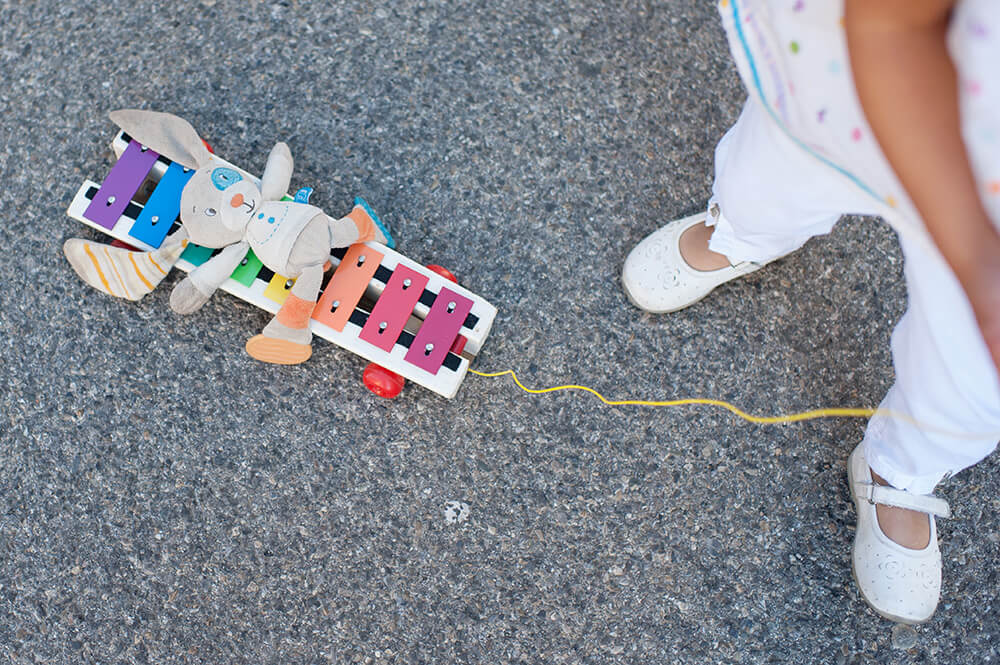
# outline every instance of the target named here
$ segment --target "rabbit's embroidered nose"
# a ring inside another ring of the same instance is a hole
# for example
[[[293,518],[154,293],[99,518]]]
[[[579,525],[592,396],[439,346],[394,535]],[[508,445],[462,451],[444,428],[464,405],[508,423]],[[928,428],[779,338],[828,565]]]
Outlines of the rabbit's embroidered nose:
[[[231,199],[230,204],[232,208],[237,208],[243,205],[244,201],[244,197],[242,194],[238,193]]]

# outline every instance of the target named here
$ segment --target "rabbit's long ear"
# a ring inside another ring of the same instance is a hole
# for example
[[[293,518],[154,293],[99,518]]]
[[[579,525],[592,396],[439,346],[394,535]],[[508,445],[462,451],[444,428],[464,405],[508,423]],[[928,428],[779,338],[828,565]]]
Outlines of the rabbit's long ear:
[[[211,155],[191,124],[179,117],[168,113],[129,109],[110,112],[111,120],[133,138],[148,147],[170,159],[188,168],[197,169],[209,161]]]

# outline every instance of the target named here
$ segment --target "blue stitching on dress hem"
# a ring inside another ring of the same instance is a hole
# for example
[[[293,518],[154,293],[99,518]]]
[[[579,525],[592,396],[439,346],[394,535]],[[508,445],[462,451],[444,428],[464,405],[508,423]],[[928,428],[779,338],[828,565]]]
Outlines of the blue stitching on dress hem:
[[[848,178],[868,194],[883,204],[888,205],[887,201],[876,193],[859,178],[850,172],[818,153],[792,134],[782,123],[766,99],[754,59],[743,31],[738,6],[738,0],[730,0],[735,30],[743,48],[753,78],[754,84],[764,108],[780,128],[796,145]]]

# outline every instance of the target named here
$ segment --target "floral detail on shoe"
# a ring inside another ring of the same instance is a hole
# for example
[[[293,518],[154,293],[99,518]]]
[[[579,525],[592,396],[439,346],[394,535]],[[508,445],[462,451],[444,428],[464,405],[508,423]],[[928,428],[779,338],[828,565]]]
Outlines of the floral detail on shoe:
[[[680,271],[676,269],[665,271],[663,275],[663,284],[664,288],[672,288],[676,286],[680,283]]]

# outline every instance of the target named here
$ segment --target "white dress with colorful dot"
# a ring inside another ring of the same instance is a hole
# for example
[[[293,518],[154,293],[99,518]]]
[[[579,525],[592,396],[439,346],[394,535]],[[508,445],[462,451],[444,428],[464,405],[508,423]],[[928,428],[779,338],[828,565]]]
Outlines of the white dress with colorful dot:
[[[843,2],[839,0],[721,0],[719,8],[736,64],[751,95],[792,141],[827,167],[853,183],[894,226],[919,224],[919,216],[882,154],[865,119],[852,80],[843,25]],[[964,136],[983,202],[992,218],[1000,227],[1000,3],[996,0],[961,0],[954,12],[949,32],[949,46],[960,77],[960,104]],[[840,212],[862,212],[846,208]]]

